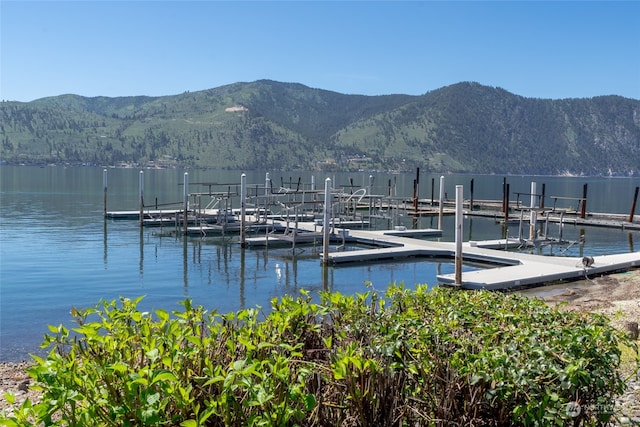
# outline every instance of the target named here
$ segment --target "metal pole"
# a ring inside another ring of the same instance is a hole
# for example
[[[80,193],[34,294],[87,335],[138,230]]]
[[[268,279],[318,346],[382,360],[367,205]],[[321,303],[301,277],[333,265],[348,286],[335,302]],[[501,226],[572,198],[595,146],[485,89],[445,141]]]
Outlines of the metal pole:
[[[438,225],[438,229],[442,231],[443,223],[443,210],[444,188],[444,176],[440,177],[439,199],[439,208]]]
[[[462,185],[456,185],[456,204],[455,219],[456,223],[455,234],[455,285],[461,285],[462,281],[462,237],[463,215],[463,206],[464,198]]]
[[[140,226],[144,225],[143,224],[143,218],[144,212],[143,214],[144,204],[144,172],[140,170],[139,175],[139,199],[140,203],[139,222]]]
[[[470,184],[470,205],[469,207],[470,211],[473,211],[474,205],[474,179],[471,179]]]
[[[330,177],[325,179],[324,200],[324,205],[323,228],[323,257],[322,261],[324,265],[327,265],[329,260],[329,238],[330,227],[331,199],[331,181]]]
[[[103,197],[104,211],[104,215],[106,219],[107,213],[107,169],[103,169],[103,191],[104,195]]]
[[[640,187],[636,187],[635,190],[635,192],[633,200],[629,217],[629,222],[633,222],[634,218],[635,211],[636,207],[636,204],[638,197]],[[106,188],[105,186],[105,190],[106,192]]]
[[[537,183],[532,181],[531,184],[530,204],[530,208],[533,209],[535,208],[536,204],[536,200]]]
[[[183,230],[185,235],[187,234],[188,222],[188,207],[189,191],[188,186],[189,188],[189,175],[186,171],[184,174],[183,191],[184,214],[183,223]]]
[[[536,211],[535,213],[537,182],[531,182],[530,199],[530,218],[529,237],[531,241],[535,241],[535,231],[537,224]]]
[[[369,183],[367,193],[368,191],[368,210],[369,220],[371,219],[372,211],[372,205],[373,201],[372,196],[372,191],[374,179],[373,175],[369,175]],[[371,225],[371,220],[370,223]]]
[[[266,224],[268,217],[269,214],[268,211],[268,207],[270,203],[269,197],[269,193],[271,184],[271,181],[269,172],[268,171],[265,175],[265,191],[264,189],[265,200],[264,207],[265,205],[264,218]]]
[[[241,216],[240,237],[240,241],[241,247],[245,248],[246,242],[245,229],[245,225],[246,215],[245,217],[246,209],[245,201],[246,197],[246,175],[244,172],[241,176],[241,185],[240,204]]]

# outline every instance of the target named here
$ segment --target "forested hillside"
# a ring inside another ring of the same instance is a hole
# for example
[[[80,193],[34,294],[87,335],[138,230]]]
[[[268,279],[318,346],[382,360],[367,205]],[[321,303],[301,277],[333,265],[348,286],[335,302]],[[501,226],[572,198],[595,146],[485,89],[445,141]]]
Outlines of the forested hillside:
[[[46,164],[51,163],[87,163],[99,165],[183,166],[240,169],[274,169],[343,170],[366,169],[411,170],[420,166],[424,171],[530,174],[640,175],[640,101],[616,96],[605,96],[587,99],[546,100],[520,97],[504,90],[471,83],[459,83],[418,96],[400,95],[372,96],[346,95],[296,84],[264,81],[238,83],[213,89],[162,97],[86,97],[66,95],[41,99],[27,103],[5,102],[0,103],[0,157],[4,163]]]

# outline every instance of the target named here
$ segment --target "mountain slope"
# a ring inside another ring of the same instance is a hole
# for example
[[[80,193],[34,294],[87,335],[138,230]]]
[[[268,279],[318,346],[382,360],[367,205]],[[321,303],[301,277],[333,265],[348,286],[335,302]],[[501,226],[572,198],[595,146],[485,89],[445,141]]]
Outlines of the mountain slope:
[[[262,80],[249,83],[237,83],[207,90],[160,97],[87,98],[71,94],[46,98],[27,103],[5,102],[0,104],[0,154],[5,162],[51,163],[76,162],[103,164],[136,163],[243,169],[352,169],[356,168],[410,170],[417,167],[436,172],[456,171],[477,173],[627,175],[640,174],[640,101],[613,96],[584,99],[547,100],[520,97],[504,90],[473,83],[458,83],[419,96],[399,95],[372,96],[346,95],[296,84]]]

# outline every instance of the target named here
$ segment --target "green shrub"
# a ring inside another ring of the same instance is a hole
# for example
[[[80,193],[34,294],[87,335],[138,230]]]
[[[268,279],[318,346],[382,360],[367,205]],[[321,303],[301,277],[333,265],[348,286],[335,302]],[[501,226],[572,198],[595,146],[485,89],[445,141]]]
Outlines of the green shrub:
[[[37,358],[29,373],[44,393],[40,403],[27,402],[10,416],[0,416],[0,425],[141,426],[381,426],[434,425],[605,425],[611,418],[616,397],[626,389],[619,371],[621,345],[630,346],[637,355],[636,344],[611,326],[606,318],[594,314],[561,312],[533,299],[482,291],[466,292],[443,288],[410,290],[392,285],[383,297],[374,291],[352,296],[322,292],[318,304],[307,294],[273,300],[267,315],[255,308],[222,315],[184,301],[182,311],[140,312],[137,300],[123,299],[72,312],[76,328],[50,327],[52,334],[44,340],[50,351],[46,358]]]

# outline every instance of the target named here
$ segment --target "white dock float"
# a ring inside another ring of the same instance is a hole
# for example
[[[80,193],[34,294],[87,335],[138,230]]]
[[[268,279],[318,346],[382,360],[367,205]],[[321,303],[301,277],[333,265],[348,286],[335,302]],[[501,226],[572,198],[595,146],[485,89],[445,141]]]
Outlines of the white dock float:
[[[463,261],[497,265],[496,267],[473,271],[462,272],[461,288],[496,290],[524,286],[538,285],[559,280],[574,280],[590,276],[615,272],[640,267],[640,252],[595,256],[591,265],[587,266],[583,265],[583,257],[556,257],[504,251],[504,243],[515,244],[514,239],[482,242],[468,242],[463,244]],[[330,253],[328,257],[331,263],[338,264],[352,262],[371,262],[377,260],[393,259],[409,257],[442,257],[454,259],[455,253],[455,242],[440,242],[414,239],[389,235],[387,231],[353,231],[350,235],[360,241],[369,241],[388,246],[373,249],[354,251]],[[455,284],[455,274],[437,275],[438,282],[442,284]],[[503,250],[486,248],[496,246]]]
[[[110,211],[106,213],[106,218],[111,219],[134,220],[139,220],[140,216],[140,210],[136,211]],[[153,210],[145,209],[143,212],[143,217],[148,219],[153,218],[170,216],[174,216],[182,211],[177,209],[157,210]]]
[[[561,280],[575,280],[591,276],[625,270],[636,267],[640,267],[640,252],[595,256],[590,266],[583,265],[583,258],[577,257],[553,257],[519,254],[511,254],[520,259],[521,264],[467,272],[462,273],[461,288],[496,290],[524,286],[536,285]],[[437,275],[438,282],[445,284],[455,284],[454,274]]]
[[[504,239],[500,239],[479,241],[469,241],[468,245],[472,247],[476,247],[488,249],[505,249],[516,248],[521,247],[523,243],[520,239],[512,238],[508,238]]]
[[[395,236],[402,237],[411,237],[415,238],[422,237],[442,237],[442,230],[436,229],[413,229],[397,228],[393,230],[385,231],[384,232],[385,235]]]

